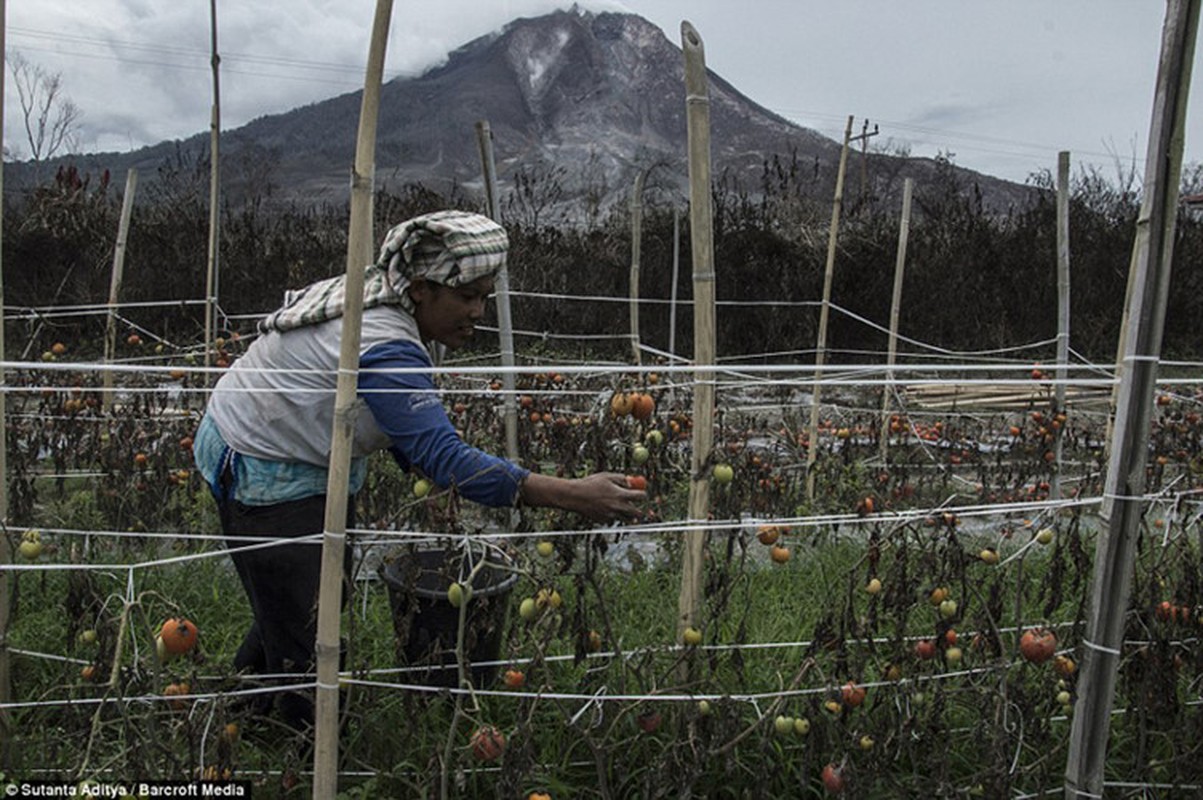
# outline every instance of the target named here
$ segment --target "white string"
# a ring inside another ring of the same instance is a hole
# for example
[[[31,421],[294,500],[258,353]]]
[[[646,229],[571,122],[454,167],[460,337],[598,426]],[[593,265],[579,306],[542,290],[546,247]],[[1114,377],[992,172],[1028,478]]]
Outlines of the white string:
[[[1097,644],[1086,639],[1082,639],[1082,644],[1088,649],[1108,655],[1119,657],[1123,654],[1120,650]]]

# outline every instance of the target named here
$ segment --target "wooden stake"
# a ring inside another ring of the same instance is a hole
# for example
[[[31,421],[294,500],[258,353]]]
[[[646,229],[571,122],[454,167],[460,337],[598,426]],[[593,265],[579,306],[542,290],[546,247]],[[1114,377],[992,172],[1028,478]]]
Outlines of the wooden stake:
[[[111,409],[113,401],[113,389],[114,379],[113,366],[115,355],[117,331],[117,312],[123,277],[123,268],[130,221],[137,183],[137,168],[130,168],[127,177],[113,261],[108,302],[109,306],[105,340],[105,360],[106,368],[103,373],[102,410],[107,414]]]
[[[894,376],[893,368],[896,358],[901,299],[912,203],[913,179],[907,177],[904,181],[902,208],[900,219],[899,232],[889,324],[886,382],[883,388],[882,407],[882,422],[880,440],[880,457],[885,464],[887,457],[890,429],[889,418]]]
[[[1056,383],[1054,391],[1056,413],[1065,413],[1068,370],[1070,330],[1070,261],[1069,238],[1069,197],[1070,153],[1062,150],[1058,157],[1058,169],[1056,211],[1056,261],[1058,296],[1058,324],[1056,366]],[[1061,482],[1062,460],[1065,425],[1057,430],[1054,445],[1054,466],[1049,493],[1050,500],[1061,498]]]
[[[2,706],[12,700],[10,663],[7,636],[11,614],[10,601],[11,595],[9,570],[0,569],[0,764],[11,764],[12,721],[8,710]],[[3,310],[4,306],[3,273],[0,268],[0,487],[5,487],[0,493],[0,564],[12,564],[13,554],[7,533],[8,517],[6,417],[7,380],[2,363],[6,357],[4,332],[5,322]],[[6,0],[0,0],[0,52],[4,52],[6,25]],[[3,141],[4,81],[0,81],[0,145]],[[3,170],[0,170],[0,197],[3,196]],[[3,243],[2,218],[0,214],[0,243]]]
[[[676,329],[678,290],[680,259],[680,252],[679,209],[673,208],[673,215],[672,272],[670,294],[668,349],[669,356],[671,363],[675,364],[677,360],[676,345]]]
[[[808,434],[807,461],[807,498],[813,501],[815,485],[814,467],[817,458],[821,387],[821,373],[825,358],[826,339],[840,216],[843,202],[844,182],[853,121],[853,116],[849,116],[846,125],[837,174],[827,253],[815,359],[816,368],[812,391],[812,406]]]
[[[1143,507],[1148,444],[1171,268],[1187,104],[1201,0],[1168,0],[1145,171],[1145,192],[1139,217],[1134,279],[1129,285],[1128,330],[1124,348],[1125,358],[1105,492],[1112,499],[1111,516],[1097,543],[1091,585],[1090,608],[1069,745],[1064,787],[1067,800],[1103,796],[1103,773],[1113,700],[1131,589],[1135,550]]]
[[[333,800],[337,792],[340,624],[350,463],[358,401],[356,393],[363,307],[364,271],[372,256],[372,198],[374,179],[374,155],[379,103],[392,0],[377,0],[360,114],[355,162],[352,174],[349,234],[346,267],[345,304],[342,320],[340,350],[324,526],[315,652],[317,665],[313,797],[318,800]]]
[[[632,239],[631,262],[629,280],[629,323],[633,362],[637,366],[641,365],[641,348],[639,311],[641,242],[642,228],[642,190],[649,169],[642,169],[636,176],[633,187],[630,206]]]
[[[503,395],[503,417],[507,457],[516,463],[521,457],[518,434],[518,409],[515,388],[515,357],[508,271],[504,265],[495,277],[495,291],[498,319],[501,361],[504,368],[502,376]],[[480,120],[476,125],[478,145],[481,157],[488,214],[495,222],[500,223],[500,210],[492,136],[489,121]]]
[[[213,90],[210,136],[211,159],[210,180],[208,256],[206,275],[205,306],[205,330],[204,365],[207,369],[211,366],[215,329],[219,259],[219,241],[220,131],[220,111],[219,58],[217,43],[217,29],[216,0],[210,0],[211,18],[211,63]],[[208,387],[211,382],[211,373],[206,369],[204,376],[204,386]]]
[[[702,526],[707,519],[709,507],[710,475],[708,471],[712,451],[715,385],[712,367],[715,355],[715,279],[712,235],[710,136],[710,113],[703,41],[689,21],[681,22],[682,51],[684,56],[690,195],[690,217],[694,306],[694,378],[691,477],[688,507],[690,521]],[[706,534],[704,526],[685,533],[677,632],[678,642],[686,627],[696,627],[702,591]]]

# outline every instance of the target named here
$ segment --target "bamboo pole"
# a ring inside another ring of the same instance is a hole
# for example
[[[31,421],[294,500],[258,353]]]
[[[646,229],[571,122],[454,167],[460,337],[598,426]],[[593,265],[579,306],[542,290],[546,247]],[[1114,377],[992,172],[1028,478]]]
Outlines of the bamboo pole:
[[[205,330],[204,367],[211,367],[213,345],[215,338],[215,308],[217,303],[219,258],[219,200],[220,166],[219,150],[220,134],[220,96],[219,73],[220,58],[218,54],[216,0],[210,0],[211,22],[211,63],[213,90],[213,99],[210,129],[210,143],[211,155],[210,178],[208,257],[206,275],[205,304]],[[212,378],[207,368],[204,374],[204,386],[208,387]]]
[[[504,264],[495,279],[495,291],[501,352],[503,396],[503,417],[507,457],[516,463],[520,458],[518,431],[518,409],[515,388],[515,357],[508,271]],[[491,128],[488,121],[482,120],[476,123],[477,138],[482,164],[489,217],[500,224],[500,207]]]
[[[1087,625],[1078,688],[1079,697],[1073,715],[1064,785],[1066,800],[1102,796],[1104,766],[1114,692],[1122,646],[1145,488],[1148,445],[1171,269],[1186,112],[1201,0],[1168,0],[1145,170],[1145,193],[1137,226],[1146,233],[1137,237],[1135,280],[1131,282],[1125,359],[1105,491],[1112,500],[1112,514],[1096,546]]]
[[[631,260],[629,280],[629,324],[633,361],[636,366],[641,365],[639,305],[640,267],[642,227],[642,196],[643,186],[648,170],[643,168],[636,176],[633,187],[630,206],[632,239],[631,248]]]
[[[886,463],[890,431],[889,414],[893,389],[894,373],[893,369],[896,359],[901,300],[910,222],[913,190],[913,179],[908,177],[904,181],[902,207],[899,226],[899,231],[889,323],[886,382],[883,388],[881,433],[879,439],[881,460]]]
[[[1057,413],[1065,413],[1069,354],[1070,328],[1070,257],[1069,234],[1069,197],[1070,153],[1062,150],[1058,157],[1058,168],[1056,210],[1056,259],[1058,298],[1058,325],[1056,363],[1055,407]],[[1049,499],[1058,499],[1062,496],[1061,480],[1063,449],[1065,425],[1056,430],[1054,445],[1054,469],[1050,484]]]
[[[706,469],[710,461],[713,442],[714,397],[715,389],[713,371],[705,368],[713,365],[715,353],[715,268],[713,254],[711,207],[710,118],[707,76],[702,38],[690,23],[684,20],[681,24],[682,49],[684,58],[690,195],[690,217],[694,311],[694,378],[691,476],[688,506],[689,520],[702,525],[708,516],[710,477]],[[677,635],[679,642],[686,627],[696,627],[702,591],[706,534],[704,526],[687,531],[683,556]]]
[[[9,579],[10,570],[0,569],[0,764],[9,765],[12,739],[12,724],[10,714],[4,705],[12,701],[10,662],[7,636],[11,614],[10,602],[11,594]],[[13,554],[7,533],[8,519],[8,481],[7,464],[6,417],[7,379],[2,364],[6,359],[4,330],[5,326],[2,260],[0,260],[0,488],[0,548],[0,564],[12,564]],[[6,25],[6,0],[0,0],[0,52],[4,52]],[[0,81],[0,145],[3,145],[4,98],[4,81]],[[3,197],[3,170],[0,168],[0,197]],[[0,213],[0,246],[3,241],[2,221],[4,216]]]
[[[136,190],[138,173],[135,167],[128,170],[114,254],[108,301],[109,305],[105,339],[105,363],[108,368],[104,370],[102,400],[102,410],[107,414],[111,409],[113,398],[114,373],[112,367],[115,356],[117,329],[117,311],[123,279],[124,262],[133,203]]]
[[[851,114],[847,119],[837,174],[827,253],[815,359],[816,367],[812,392],[812,405],[808,433],[807,460],[807,498],[813,501],[815,486],[814,466],[817,458],[821,387],[821,373],[825,358],[826,339],[840,217],[843,201],[844,182],[853,121]]]
[[[336,796],[338,760],[339,636],[344,569],[349,472],[358,398],[356,392],[363,307],[364,271],[372,249],[372,202],[375,144],[379,103],[392,0],[377,0],[360,114],[354,169],[352,173],[349,233],[346,267],[345,306],[342,321],[338,374],[325,514],[315,650],[317,664],[313,798],[331,800]]]
[[[675,364],[677,360],[676,345],[676,330],[680,253],[679,209],[673,208],[672,270],[670,296],[668,351],[671,363]]]

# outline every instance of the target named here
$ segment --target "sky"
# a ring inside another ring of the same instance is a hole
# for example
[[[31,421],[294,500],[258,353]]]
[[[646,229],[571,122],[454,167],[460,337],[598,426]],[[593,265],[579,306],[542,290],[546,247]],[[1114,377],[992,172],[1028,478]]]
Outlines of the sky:
[[[681,20],[691,21],[703,39],[707,66],[755,102],[803,126],[840,140],[848,116],[854,116],[854,132],[877,125],[873,148],[924,156],[946,155],[959,165],[1018,182],[1056,166],[1058,151],[1068,150],[1075,171],[1089,167],[1114,180],[1124,170],[1143,172],[1165,10],[1158,0],[620,0],[580,2],[589,11],[624,11],[642,15],[679,45]],[[213,99],[210,3],[203,0],[7,0],[5,50],[61,78],[62,93],[80,109],[77,151],[123,151],[208,131]],[[216,0],[222,130],[361,88],[376,0]],[[572,6],[552,0],[394,0],[384,77],[415,76],[444,60],[448,52],[511,21]],[[30,153],[12,77],[6,70],[4,145],[21,157]],[[1192,102],[1185,142],[1187,163],[1203,161],[1203,102]]]

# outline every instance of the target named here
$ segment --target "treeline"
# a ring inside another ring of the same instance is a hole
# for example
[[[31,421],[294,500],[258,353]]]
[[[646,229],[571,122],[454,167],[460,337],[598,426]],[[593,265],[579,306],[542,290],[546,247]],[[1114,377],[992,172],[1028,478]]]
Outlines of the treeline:
[[[916,185],[899,330],[910,340],[949,350],[978,351],[1019,346],[1056,337],[1055,200],[1050,174],[1033,176],[1030,201],[1003,214],[986,212],[980,196],[948,162],[939,162],[931,183]],[[795,166],[776,160],[765,163],[759,185],[747,188],[721,175],[712,193],[718,300],[749,302],[719,306],[717,331],[720,357],[788,353],[781,359],[809,362],[816,339],[832,205],[806,198]],[[119,182],[62,168],[45,186],[5,199],[3,261],[9,359],[39,352],[53,340],[99,345],[104,317],[17,313],[18,309],[91,305],[107,301],[121,202]],[[515,328],[546,334],[554,346],[613,356],[630,351],[623,339],[584,339],[599,334],[623,335],[628,331],[627,304],[595,299],[627,296],[631,254],[630,210],[622,206],[578,224],[563,223],[564,216],[529,213],[541,201],[562,195],[551,173],[543,186],[524,184],[501,205],[511,237],[510,279],[513,290],[553,295],[513,299]],[[122,317],[178,346],[196,345],[201,340],[209,238],[207,164],[175,161],[146,184],[134,209],[125,257],[122,303],[169,303],[123,309]],[[274,309],[285,290],[344,270],[348,208],[280,206],[265,188],[221,207],[218,297],[230,329],[250,331],[254,322],[244,317]],[[1093,361],[1113,359],[1140,200],[1138,182],[1131,173],[1111,179],[1081,169],[1071,182],[1072,349]],[[889,200],[863,196],[844,208],[831,301],[852,314],[832,313],[827,342],[840,361],[878,359],[885,348],[899,229],[897,191]],[[1184,209],[1179,216],[1164,347],[1166,357],[1198,359],[1203,343],[1196,327],[1203,314],[1199,269],[1203,232],[1197,219]],[[641,296],[662,301],[671,298],[674,248],[679,251],[678,298],[688,300],[692,294],[688,216],[656,202],[652,192],[642,211]],[[375,196],[375,232],[419,213],[446,207],[480,210],[480,199],[457,191],[448,196],[412,186]],[[669,305],[646,303],[639,322],[643,341],[662,350],[669,342]],[[678,352],[688,356],[693,343],[691,309],[683,303],[676,314]],[[922,354],[923,347],[908,342],[902,350]]]

